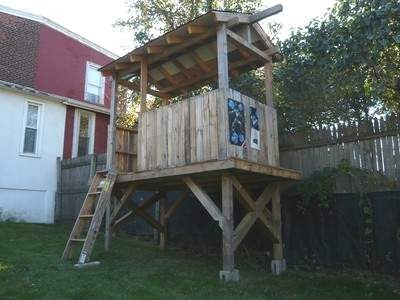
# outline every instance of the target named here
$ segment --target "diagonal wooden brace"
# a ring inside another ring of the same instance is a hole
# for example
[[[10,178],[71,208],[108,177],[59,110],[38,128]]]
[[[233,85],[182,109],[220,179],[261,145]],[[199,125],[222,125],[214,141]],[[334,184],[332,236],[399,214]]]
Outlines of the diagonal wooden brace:
[[[129,198],[135,191],[137,186],[136,183],[133,183],[129,185],[129,186],[122,196],[119,200],[118,204],[117,202],[112,212],[110,217],[111,221],[116,217],[120,210],[125,204],[126,202]]]
[[[141,208],[137,205],[134,203],[130,202],[126,204],[134,213],[140,216],[146,221],[153,227],[159,231],[162,232],[165,230],[164,226],[162,225],[152,216],[143,208]]]
[[[131,209],[130,210],[118,219],[113,221],[113,230],[116,230],[121,226],[130,222],[134,219],[135,215],[135,211]],[[141,202],[138,206],[141,209],[145,210],[151,206],[155,203],[161,198],[165,195],[161,192],[157,192]],[[125,203],[125,205],[129,207],[129,203]]]
[[[266,227],[268,235],[274,243],[279,242],[280,238],[279,234],[277,234],[274,228],[272,220],[272,215],[269,211],[265,206],[271,201],[272,196],[278,187],[278,183],[273,183],[267,186],[255,202],[241,183],[233,176],[229,175],[235,188],[239,193],[241,197],[240,198],[243,204],[249,211],[238,225],[235,230],[234,235],[234,248],[236,249],[243,240],[253,225],[258,220]]]
[[[219,225],[219,226],[222,230],[222,223],[223,217],[221,211],[214,202],[201,187],[194,182],[190,176],[185,176],[183,179],[184,182],[193,193],[207,211],[215,221],[218,221]]]

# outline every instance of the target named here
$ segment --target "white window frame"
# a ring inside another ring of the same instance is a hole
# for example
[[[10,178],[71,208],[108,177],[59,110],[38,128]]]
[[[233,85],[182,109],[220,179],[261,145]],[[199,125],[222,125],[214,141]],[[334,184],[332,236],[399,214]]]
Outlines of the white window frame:
[[[88,74],[89,68],[92,68],[99,69],[101,66],[92,62],[88,61],[87,60],[86,67],[85,80],[85,84],[84,97],[85,101],[96,105],[104,105],[105,84],[105,79],[104,77],[100,75],[101,80],[101,84],[100,97],[99,102],[94,102],[87,100],[86,96],[87,94],[88,78]]]
[[[80,124],[81,114],[88,114],[89,116],[89,125],[88,123],[89,129],[88,127],[89,138],[88,155],[94,153],[94,149],[95,131],[96,114],[92,112],[75,108],[74,119],[73,137],[72,152],[72,157],[74,158],[78,156],[78,148],[79,138]]]
[[[41,157],[42,147],[43,124],[44,115],[45,109],[45,105],[44,103],[29,99],[26,99],[24,105],[23,122],[20,147],[20,151],[19,155],[28,157],[39,158]],[[35,153],[30,153],[24,152],[25,135],[25,131],[27,126],[28,108],[29,105],[33,105],[38,106],[37,131],[36,141],[35,148]]]

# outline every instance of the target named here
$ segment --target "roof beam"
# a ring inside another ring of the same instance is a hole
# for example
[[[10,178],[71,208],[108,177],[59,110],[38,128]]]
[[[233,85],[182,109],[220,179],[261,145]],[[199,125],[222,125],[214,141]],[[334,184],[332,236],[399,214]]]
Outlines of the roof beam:
[[[115,66],[115,70],[122,70],[127,69],[130,65],[131,67],[131,63],[127,62],[128,63],[123,62],[125,63],[117,63]]]
[[[283,8],[281,4],[279,4],[272,7],[266,9],[262,11],[257,12],[250,16],[249,17],[249,23],[253,23],[261,21],[261,20],[276,14],[282,12]]]
[[[131,62],[139,62],[145,57],[142,55],[137,55],[132,54],[129,58]]]
[[[169,93],[175,90],[179,90],[185,88],[187,88],[198,83],[200,83],[211,79],[215,77],[218,73],[217,69],[213,69],[212,72],[208,72],[201,75],[202,76],[195,77],[191,79],[183,81],[176,85],[167,87],[164,89],[160,90],[160,92],[165,93]],[[254,62],[257,61],[257,57],[253,56],[252,56],[247,59],[243,59],[229,64],[229,70],[236,69]]]
[[[208,72],[212,71],[211,70],[211,69],[199,55],[194,51],[194,52],[191,53],[191,54],[195,61],[200,67],[203,71]]]
[[[168,44],[180,44],[184,42],[185,40],[186,39],[182,36],[174,35],[168,35],[166,38],[167,45]]]
[[[210,37],[214,34],[215,34],[215,30],[209,30],[205,33],[186,40],[184,43],[175,45],[170,45],[172,46],[166,48],[159,56],[149,56],[148,60],[150,66],[155,60],[166,60],[176,52],[181,51],[199,43]],[[126,70],[124,70],[120,76],[123,77],[123,76],[137,72],[140,67],[139,65],[135,65],[130,68]]]
[[[159,54],[163,52],[164,51],[164,47],[162,46],[149,46],[145,48],[147,49],[146,50],[148,54]]]
[[[179,72],[183,73],[187,78],[191,78],[193,77],[191,73],[189,71],[179,60],[176,59],[171,62],[181,71]]]
[[[163,66],[159,66],[158,68],[161,73],[169,82],[173,84],[177,84],[178,82]]]
[[[208,29],[208,28],[204,26],[194,25],[189,25],[188,24],[187,29],[189,35],[196,34],[206,33]]]
[[[139,91],[140,93],[140,84],[136,82],[132,82],[127,80],[123,80],[122,79],[118,80],[118,84],[119,84],[132,90]],[[158,91],[148,88],[147,87],[147,92],[151,95],[162,98],[164,98],[168,97],[168,94]]]
[[[259,58],[263,59],[264,61],[268,61],[270,60],[267,54],[263,52],[263,51],[256,47],[240,36],[232,31],[228,29],[226,31],[228,36],[236,46],[244,48],[247,50],[251,52]]]

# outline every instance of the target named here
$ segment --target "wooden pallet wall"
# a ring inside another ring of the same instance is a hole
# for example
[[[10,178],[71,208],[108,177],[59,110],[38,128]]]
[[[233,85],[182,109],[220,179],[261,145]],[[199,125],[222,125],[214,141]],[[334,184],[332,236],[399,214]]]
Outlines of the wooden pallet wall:
[[[265,164],[277,164],[279,157],[278,150],[276,120],[276,110],[230,89],[226,90],[219,89],[150,111],[141,114],[139,118],[138,133],[138,171],[160,169],[213,160],[221,160],[231,157],[235,157]],[[237,146],[230,143],[229,138],[229,130],[227,101],[228,97],[244,104],[246,142],[241,146]],[[250,106],[256,107],[259,114],[260,126],[260,136],[261,146],[260,151],[250,148]]]

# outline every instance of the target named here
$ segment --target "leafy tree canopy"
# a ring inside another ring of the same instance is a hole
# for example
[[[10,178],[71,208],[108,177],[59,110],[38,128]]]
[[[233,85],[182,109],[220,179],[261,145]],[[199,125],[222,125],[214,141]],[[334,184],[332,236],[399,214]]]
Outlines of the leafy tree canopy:
[[[314,126],[342,120],[366,118],[374,110],[378,109],[382,112],[390,110],[398,111],[400,107],[398,83],[400,76],[400,6],[398,0],[338,0],[335,5],[322,20],[314,20],[304,28],[292,33],[288,39],[279,44],[285,60],[275,70],[276,93],[278,105],[282,114],[281,125],[286,129],[305,129]]]
[[[228,10],[244,12],[252,12],[261,6],[261,0],[128,0],[127,4],[131,16],[125,20],[119,19],[115,25],[122,28],[127,28],[133,31],[135,42],[142,44],[156,37],[161,34],[169,31],[183,24],[212,9],[223,10]]]

